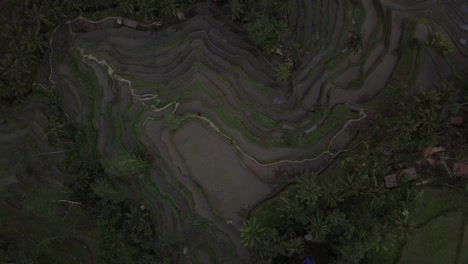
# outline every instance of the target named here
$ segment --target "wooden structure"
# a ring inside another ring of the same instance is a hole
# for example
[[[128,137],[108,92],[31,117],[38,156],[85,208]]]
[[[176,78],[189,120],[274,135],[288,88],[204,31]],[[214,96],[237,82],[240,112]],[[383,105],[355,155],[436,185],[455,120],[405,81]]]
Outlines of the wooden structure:
[[[384,176],[385,186],[386,188],[390,188],[397,187],[398,185],[396,174],[392,174],[390,175]]]
[[[452,116],[450,122],[451,125],[459,127],[463,126],[464,122],[464,121],[463,117],[459,116]]]
[[[139,24],[135,21],[130,19],[122,18],[118,18],[116,22],[118,25],[130,27],[131,28],[136,29]]]
[[[402,173],[406,174],[406,181],[412,181],[417,179],[417,175],[416,171],[414,167],[410,168],[408,168],[403,170]]]
[[[397,173],[384,176],[385,187],[388,188],[393,188],[398,186],[398,180],[397,176],[400,174],[404,174],[405,178],[404,177],[405,182],[412,181],[417,179],[417,176],[416,169],[413,167],[402,170],[400,173]]]
[[[468,164],[460,161],[454,164],[454,174],[458,177],[467,177],[468,179]]]

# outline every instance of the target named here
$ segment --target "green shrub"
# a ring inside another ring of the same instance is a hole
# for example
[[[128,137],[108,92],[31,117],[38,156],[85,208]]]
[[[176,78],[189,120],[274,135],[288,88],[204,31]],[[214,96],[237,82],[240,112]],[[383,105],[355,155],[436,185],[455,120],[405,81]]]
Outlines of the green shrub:
[[[253,18],[245,25],[249,33],[249,36],[254,43],[261,48],[269,52],[275,52],[278,47],[279,49],[283,40],[283,36],[287,29],[287,20],[280,19],[263,14],[257,14],[251,17]]]
[[[148,173],[148,166],[145,161],[141,157],[141,156],[135,153],[129,152],[121,152],[114,155],[109,163],[106,168],[110,175],[114,177],[123,177],[121,178],[130,177],[135,177],[144,178]]]
[[[126,199],[126,195],[123,193],[116,190],[113,184],[109,180],[105,179],[102,179],[95,181],[92,186],[92,188],[95,194],[102,199],[104,199],[118,203],[119,202],[121,202]]]
[[[443,33],[437,32],[431,36],[429,42],[429,46],[437,50],[440,54],[445,56],[453,52],[454,48],[454,47],[450,41],[450,40],[445,37],[445,36],[441,34]]]
[[[182,126],[184,119],[181,117],[176,116],[174,113],[170,113],[165,116],[166,126],[172,131],[174,131],[178,129]]]

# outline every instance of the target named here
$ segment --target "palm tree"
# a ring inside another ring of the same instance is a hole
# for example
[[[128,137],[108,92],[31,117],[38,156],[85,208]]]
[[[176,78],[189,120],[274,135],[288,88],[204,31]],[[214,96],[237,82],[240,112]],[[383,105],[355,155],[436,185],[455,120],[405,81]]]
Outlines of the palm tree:
[[[357,175],[359,174],[357,173],[352,174],[348,173],[347,175],[343,177],[339,177],[339,180],[341,184],[339,187],[340,191],[341,190],[344,197],[357,196],[360,192],[362,189],[362,181],[363,177]]]
[[[430,46],[436,49],[440,54],[445,56],[449,54],[454,50],[454,46],[453,45],[448,38],[444,37],[440,32],[436,32],[435,34],[431,36],[429,42],[429,46]]]
[[[229,8],[229,12],[231,20],[234,21],[238,21],[245,12],[245,5],[239,0],[230,0],[227,6]]]
[[[50,116],[49,121],[49,122],[45,131],[45,136],[50,139],[52,138],[56,138],[63,135],[64,134],[66,130],[65,128],[65,124],[64,120],[57,115],[55,114],[54,114]]]
[[[438,128],[437,118],[435,112],[427,109],[426,110],[419,112],[418,115],[420,119],[419,124],[419,130],[425,134],[434,134]]]
[[[286,64],[281,64],[279,68],[277,70],[277,79],[281,82],[283,82],[287,80],[291,73],[288,65]]]
[[[49,19],[46,12],[47,12],[43,6],[36,3],[30,7],[26,9],[25,14],[28,19],[32,22],[36,24],[35,30],[40,33],[41,27],[43,25],[50,26],[54,24],[49,20]]]
[[[308,235],[310,235],[315,242],[324,242],[326,238],[326,237],[330,232],[330,228],[328,220],[320,211],[316,211],[309,219],[309,223],[307,231],[308,231]]]
[[[12,24],[6,23],[1,27],[3,27],[1,33],[0,31],[0,36],[7,40],[9,44],[19,42],[24,32],[24,24],[22,23],[14,23]]]
[[[43,53],[48,44],[43,35],[34,31],[30,29],[29,28],[22,36],[20,43],[25,46],[30,50],[34,51],[39,50]]]
[[[1,70],[3,76],[5,76],[8,80],[15,81],[19,81],[21,80],[23,75],[28,71],[26,67],[22,65],[21,61],[17,58],[14,57],[9,54],[7,54],[4,59],[0,62],[0,72]]]
[[[357,53],[362,46],[363,41],[362,37],[362,33],[360,33],[352,32],[347,42],[347,46],[354,51],[355,55]]]
[[[174,0],[163,0],[160,5],[160,13],[163,17],[167,18],[171,18],[177,16],[178,7],[178,3]]]
[[[436,111],[441,109],[441,99],[440,94],[436,89],[424,92],[423,92],[421,96],[415,98],[415,103],[418,108],[423,110],[427,110],[425,109]]]
[[[296,182],[291,191],[301,202],[305,202],[307,204],[315,204],[318,198],[321,194],[321,187],[318,186],[316,182],[316,175],[314,174],[310,174],[306,175],[299,176]]]
[[[339,203],[343,201],[343,197],[341,193],[340,195],[340,190],[336,189],[335,186],[332,186],[328,185],[325,190],[323,195],[325,203],[326,206],[332,208],[337,206],[338,204]]]
[[[148,221],[149,214],[145,210],[132,206],[130,213],[125,213],[126,218],[125,222],[125,226],[127,231],[129,235],[130,240],[134,243],[141,246],[142,248],[149,249],[151,246],[151,236],[154,234]]]
[[[291,55],[290,56],[295,65],[300,65],[302,62],[304,53],[304,49],[302,45],[298,43],[294,43],[290,48]]]
[[[50,1],[46,2],[46,4],[45,8],[47,13],[45,14],[50,18],[54,18],[55,20],[55,22],[59,22],[61,18],[62,19],[66,18],[66,16],[64,14],[64,10],[63,10],[61,5],[61,1],[56,0],[54,1]]]
[[[397,80],[392,80],[388,85],[387,87],[390,89],[391,96],[396,100],[401,101],[405,96],[407,94],[408,86],[402,82]]]
[[[271,21],[273,25],[274,31],[276,35],[276,37],[275,37],[278,44],[278,45],[283,42],[283,38],[288,28],[288,26],[286,20],[284,20],[272,19]]]
[[[249,222],[244,223],[244,228],[240,228],[241,236],[241,240],[244,246],[250,249],[254,249],[259,247],[263,242],[262,236],[265,230],[265,228],[261,226],[261,224],[257,222],[256,218],[255,217],[248,221]]]
[[[370,233],[370,237],[368,239],[370,245],[374,250],[378,252],[382,249],[383,249],[387,252],[389,246],[393,246],[395,243],[395,235],[391,232],[389,232],[388,228],[388,224],[376,224],[373,229],[374,230]]]
[[[3,59],[0,63],[0,70],[3,76],[7,79],[10,84],[17,83],[24,83],[26,80],[25,76],[26,76],[37,62],[37,58],[32,50],[30,50],[25,46],[21,45],[9,46],[6,54]]]
[[[152,21],[156,19],[157,10],[157,5],[155,1],[156,0],[138,0],[138,3],[139,11],[136,13],[143,18],[143,20],[147,22]]]
[[[79,5],[77,0],[62,0],[61,5],[62,3],[62,7],[64,7],[67,12],[71,12],[79,9]]]
[[[271,264],[272,262],[272,256],[263,252],[258,252],[255,257],[255,263],[262,264]]]
[[[288,220],[296,219],[300,219],[301,214],[303,214],[303,209],[300,204],[298,200],[293,198],[281,197],[280,200],[280,208],[281,212],[283,212],[287,215],[285,215]]]
[[[408,213],[395,213],[391,218],[392,222],[397,225],[395,226],[394,233],[401,239],[406,239],[408,238],[410,233],[413,229],[413,227],[409,222],[408,217]]]
[[[466,101],[467,97],[463,98],[465,99],[465,103],[461,103],[460,99],[461,100],[463,96],[460,93],[460,89],[457,89],[452,82],[443,81],[440,85],[438,85],[437,89],[440,95],[440,104],[441,104],[444,111],[443,113],[446,114],[452,114],[460,111],[460,109],[468,103]]]
[[[292,9],[292,3],[294,2],[287,0],[283,0],[285,1],[275,1],[274,3],[276,12],[280,14],[283,19],[287,19]]]
[[[414,146],[413,137],[418,128],[418,124],[413,115],[415,111],[413,107],[404,105],[406,106],[401,107],[399,118],[396,118],[394,122],[398,130],[393,139],[393,143],[395,148],[399,150],[411,150]]]
[[[338,209],[334,209],[331,213],[328,213],[327,218],[327,222],[329,223],[330,227],[330,232],[337,229],[347,229],[348,226],[349,228],[349,222],[347,218],[347,215]]]
[[[284,247],[286,252],[286,256],[290,256],[289,257],[296,254],[302,254],[300,253],[304,252],[304,240],[301,238],[293,238],[285,242],[284,243]]]
[[[117,8],[122,11],[125,15],[133,15],[134,11],[134,6],[130,1],[126,0],[119,0],[117,3]]]

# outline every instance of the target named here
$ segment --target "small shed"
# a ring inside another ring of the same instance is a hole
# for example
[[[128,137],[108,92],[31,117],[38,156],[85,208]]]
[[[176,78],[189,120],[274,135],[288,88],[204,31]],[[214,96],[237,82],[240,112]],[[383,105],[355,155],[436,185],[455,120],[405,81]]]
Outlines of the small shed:
[[[121,25],[136,29],[138,25],[138,22],[137,22],[133,20],[122,18],[118,18],[120,19],[116,19],[118,20],[116,21],[118,25]]]
[[[136,29],[138,25],[138,23],[136,21],[127,19],[124,19],[123,22],[124,25],[128,27]]]
[[[460,116],[452,116],[450,122],[451,125],[459,127],[463,126],[464,122],[464,118]]]
[[[396,174],[392,174],[390,175],[384,176],[385,186],[387,188],[393,188],[397,186],[398,186],[398,184]]]
[[[398,177],[399,173],[395,174],[389,174],[391,175],[384,176],[385,186],[387,188],[393,188],[398,186]],[[405,174],[404,182],[412,181],[417,179],[417,176],[416,169],[413,167],[402,170],[403,171],[399,172]]]
[[[460,162],[456,163],[455,162],[454,168],[454,172],[456,176],[461,177],[468,177],[468,164],[463,162],[458,161]]]
[[[406,174],[406,181],[412,181],[417,179],[416,169],[413,166],[412,168],[408,168],[403,170],[403,171],[401,172]]]

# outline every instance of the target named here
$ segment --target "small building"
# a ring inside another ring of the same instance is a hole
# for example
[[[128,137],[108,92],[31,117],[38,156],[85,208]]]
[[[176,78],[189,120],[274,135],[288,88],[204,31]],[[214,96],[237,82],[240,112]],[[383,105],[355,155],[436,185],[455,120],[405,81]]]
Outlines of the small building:
[[[417,179],[417,175],[416,170],[413,166],[412,168],[408,168],[403,170],[402,173],[404,173],[406,176],[406,181],[412,181]]]
[[[384,176],[385,186],[387,188],[393,188],[398,186],[398,184],[396,174],[392,174],[390,175]]]
[[[131,28],[136,29],[138,25],[138,21],[137,23],[136,21],[124,18],[118,18],[116,22],[118,25],[130,27]]]
[[[464,118],[460,116],[452,116],[450,122],[451,125],[459,127],[463,126],[464,122]]]
[[[396,174],[392,174],[385,176],[384,177],[385,187],[388,188],[393,188],[398,186],[398,175],[400,174],[404,174],[405,178],[404,178],[406,183],[407,182],[412,181],[417,179],[417,176],[416,169],[413,167],[402,170],[400,173]]]
[[[468,164],[460,161],[459,162],[454,164],[454,174],[459,177],[468,177]]]
[[[393,151],[391,147],[387,145],[385,145],[381,147],[380,150],[381,153],[388,158],[392,157],[393,155]]]

